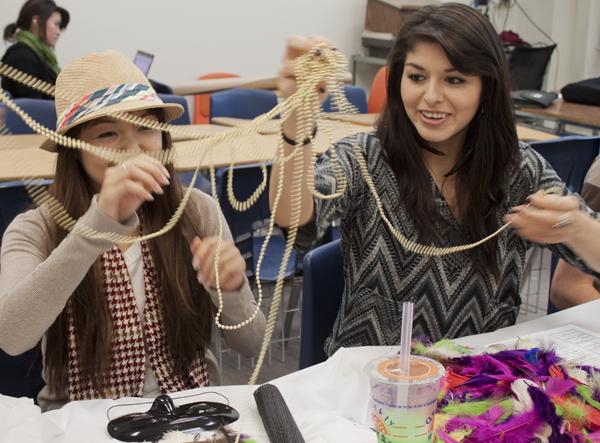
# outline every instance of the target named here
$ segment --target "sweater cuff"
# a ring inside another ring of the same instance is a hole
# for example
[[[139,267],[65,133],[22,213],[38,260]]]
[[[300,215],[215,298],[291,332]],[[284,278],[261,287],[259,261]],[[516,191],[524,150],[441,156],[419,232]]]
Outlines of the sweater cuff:
[[[105,215],[98,206],[98,194],[93,196],[90,206],[86,212],[77,222],[73,230],[74,234],[80,236],[83,240],[107,247],[112,247],[115,241],[93,238],[85,238],[79,234],[81,229],[89,228],[102,233],[115,233],[123,235],[129,234],[136,229],[139,224],[139,218],[135,213],[122,223],[119,222]]]
[[[238,291],[222,291],[223,305],[223,314],[227,319],[236,321],[242,318],[248,311],[248,306],[252,306],[253,304],[251,300],[246,300],[248,294],[252,294],[248,280],[244,278],[244,282]],[[216,289],[208,288],[204,286],[207,292],[209,293],[211,300],[215,307],[219,307],[218,293]]]

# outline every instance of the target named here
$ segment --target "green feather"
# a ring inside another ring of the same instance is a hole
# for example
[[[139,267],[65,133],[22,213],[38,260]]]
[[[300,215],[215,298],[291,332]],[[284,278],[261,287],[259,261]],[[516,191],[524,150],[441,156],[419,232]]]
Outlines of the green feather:
[[[452,402],[443,407],[441,412],[453,416],[478,416],[483,414],[490,410],[494,406],[501,406],[504,411],[502,418],[503,421],[512,414],[512,403],[510,399],[506,399],[499,402],[491,400],[482,400],[458,403],[460,402]]]
[[[600,411],[600,403],[593,399],[592,389],[587,386],[581,385],[576,386],[576,390],[583,399],[590,405],[596,409]]]
[[[556,413],[560,416],[569,421],[574,421],[580,423],[584,423],[586,418],[586,413],[583,404],[575,402],[567,402],[563,405],[559,405],[555,404],[556,409]]]

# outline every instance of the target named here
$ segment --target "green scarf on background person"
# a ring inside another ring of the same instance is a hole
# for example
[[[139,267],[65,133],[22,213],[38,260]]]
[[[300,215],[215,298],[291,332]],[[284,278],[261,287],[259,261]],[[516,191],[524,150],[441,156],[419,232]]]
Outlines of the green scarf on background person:
[[[58,75],[60,69],[54,50],[40,39],[30,32],[21,29],[16,35],[16,40],[29,46],[37,55],[41,57],[44,62]]]

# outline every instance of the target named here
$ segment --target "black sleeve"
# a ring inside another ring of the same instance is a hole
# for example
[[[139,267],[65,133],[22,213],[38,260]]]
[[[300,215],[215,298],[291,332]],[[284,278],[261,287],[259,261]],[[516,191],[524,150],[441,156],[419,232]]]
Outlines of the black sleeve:
[[[3,59],[3,63],[42,80],[49,81],[44,63],[31,49],[24,47],[9,49]],[[5,77],[2,77],[2,88],[8,91],[15,98],[31,98],[52,99],[49,96]]]

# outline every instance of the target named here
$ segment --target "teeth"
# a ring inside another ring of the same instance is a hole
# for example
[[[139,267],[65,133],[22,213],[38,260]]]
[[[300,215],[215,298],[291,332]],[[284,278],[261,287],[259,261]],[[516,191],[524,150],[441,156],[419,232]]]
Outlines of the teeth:
[[[445,114],[443,113],[436,113],[424,111],[422,111],[423,115],[427,117],[428,118],[440,119],[445,117]]]

